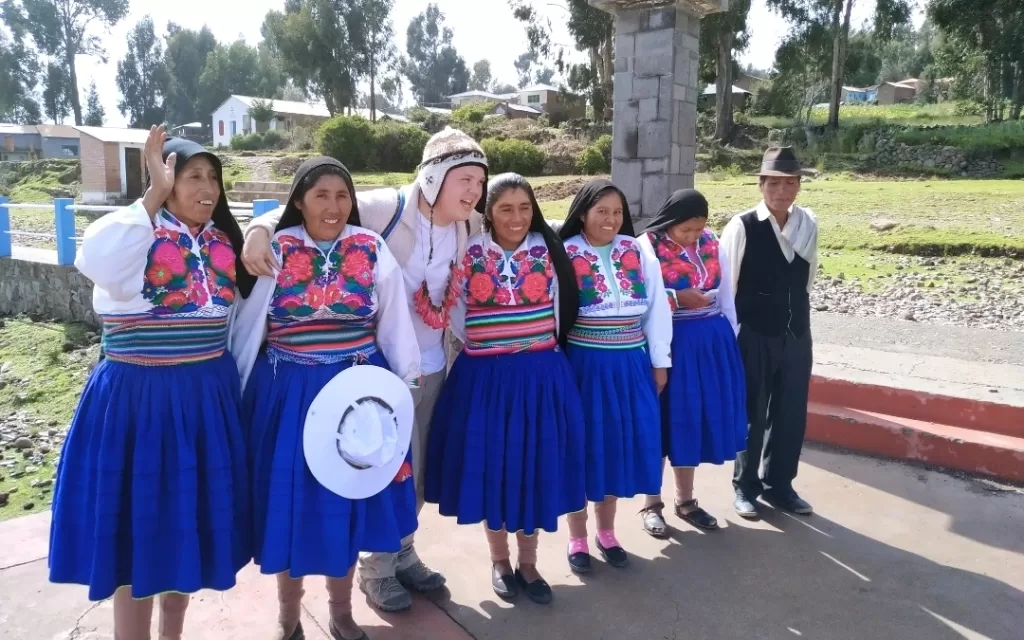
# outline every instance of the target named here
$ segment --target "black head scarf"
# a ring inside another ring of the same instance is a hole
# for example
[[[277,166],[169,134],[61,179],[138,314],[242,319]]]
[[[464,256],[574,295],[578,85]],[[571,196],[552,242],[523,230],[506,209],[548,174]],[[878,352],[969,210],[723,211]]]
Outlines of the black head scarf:
[[[705,197],[698,191],[691,189],[684,189],[674,192],[662,206],[655,216],[645,228],[645,232],[663,231],[671,227],[695,218],[709,218],[709,204]]]
[[[303,215],[296,203],[301,202],[306,194],[324,175],[335,175],[341,177],[347,185],[352,201],[352,207],[347,224],[361,226],[355,187],[349,170],[339,161],[333,158],[325,156],[319,156],[307,160],[301,164],[295,175],[284,211],[275,231],[303,224]]]
[[[542,235],[552,261],[559,288],[559,316],[558,339],[560,344],[565,347],[569,331],[575,324],[578,313],[579,295],[576,277],[561,240],[545,220],[532,188],[528,181],[521,175],[513,173],[505,173],[494,177],[488,183],[486,204],[485,227],[490,231],[491,225],[490,220],[494,204],[501,195],[512,189],[522,189],[527,193],[531,202],[533,213],[529,230]]]
[[[219,158],[197,143],[183,138],[171,137],[166,140],[163,146],[162,156],[165,161],[171,153],[176,153],[175,178],[179,175],[191,159],[200,156],[206,156],[213,165],[217,174],[220,188],[220,196],[214,208],[212,222],[216,228],[226,234],[231,242],[236,260],[236,284],[242,297],[247,299],[257,279],[245,269],[241,259],[244,240],[240,226],[231,213],[224,187],[222,164]],[[149,181],[147,174],[147,187]]]
[[[595,179],[585,184],[577,193],[570,207],[565,221],[558,234],[560,238],[564,240],[580,234],[583,230],[583,217],[601,198],[613,192],[618,194],[621,199],[623,208],[623,222],[618,234],[635,237],[634,229],[627,201],[622,191],[607,179]]]

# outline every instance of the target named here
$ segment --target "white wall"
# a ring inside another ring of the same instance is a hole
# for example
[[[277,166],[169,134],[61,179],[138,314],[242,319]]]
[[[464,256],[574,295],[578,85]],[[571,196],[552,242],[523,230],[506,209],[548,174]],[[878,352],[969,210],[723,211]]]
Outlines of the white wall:
[[[212,116],[213,145],[218,146],[229,146],[232,135],[232,122],[235,122],[235,134],[242,134],[244,130],[244,121],[248,115],[249,107],[235,97],[230,97]],[[223,134],[218,123],[223,122]]]
[[[530,106],[538,108],[542,108],[547,102],[550,91],[539,91],[535,92],[521,92],[520,97],[519,104],[526,106]],[[539,96],[539,102],[533,102],[530,100],[531,96]]]

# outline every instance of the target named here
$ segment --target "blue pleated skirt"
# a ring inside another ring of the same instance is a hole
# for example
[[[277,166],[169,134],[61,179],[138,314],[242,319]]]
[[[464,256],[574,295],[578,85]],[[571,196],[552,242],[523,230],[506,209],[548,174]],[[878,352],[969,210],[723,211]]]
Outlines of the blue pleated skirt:
[[[265,352],[259,355],[246,387],[243,402],[243,417],[251,429],[249,449],[253,479],[254,559],[265,575],[289,571],[291,576],[321,575],[340,578],[346,576],[361,552],[399,552],[402,538],[414,532],[417,527],[415,486],[412,479],[393,483],[378,495],[362,500],[348,500],[326,489],[315,479],[305,463],[302,434],[308,408],[323,386],[338,373],[351,366],[351,362],[312,365],[283,361],[272,363]],[[389,368],[385,358],[378,351],[370,357],[369,364]],[[411,447],[407,460],[411,463]]]
[[[458,355],[435,407],[428,444],[425,495],[426,502],[438,504],[441,515],[456,517],[459,524],[485,523],[490,530],[524,531],[529,536],[539,529],[555,532],[561,515],[581,510],[586,504],[584,481],[584,418],[579,393],[564,353],[560,349],[507,355],[478,356]]]
[[[609,496],[628,498],[639,494],[660,495],[662,477],[661,414],[648,350],[642,346],[629,349],[604,349],[570,344],[567,348],[567,356],[581,395],[586,427],[585,444],[586,494],[589,501],[598,502]]]
[[[102,360],[90,375],[79,402],[58,465],[50,535],[49,568],[51,582],[89,585],[89,600],[108,599],[119,586],[131,585],[135,599],[170,591],[189,593],[205,588],[227,590],[235,586],[236,574],[251,558],[251,520],[245,446],[240,420],[240,394],[238,374],[233,358],[228,354],[200,363],[165,366],[145,366]]]
[[[735,459],[736,454],[745,449],[747,436],[746,393],[743,364],[732,327],[722,314],[706,318],[675,320],[673,325],[672,366],[668,373],[668,383],[661,396],[663,450],[673,467],[694,467],[702,463],[721,464]]]

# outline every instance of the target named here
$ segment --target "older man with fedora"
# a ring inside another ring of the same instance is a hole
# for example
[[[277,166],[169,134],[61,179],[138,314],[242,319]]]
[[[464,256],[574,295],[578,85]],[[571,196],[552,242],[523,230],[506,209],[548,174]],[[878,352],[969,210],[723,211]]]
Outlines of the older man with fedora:
[[[731,277],[731,298],[720,303],[735,328],[745,368],[749,430],[746,450],[738,454],[734,469],[735,511],[744,518],[758,517],[757,497],[761,496],[777,509],[808,516],[813,508],[797,494],[792,485],[796,476],[806,427],[808,394],[812,365],[809,294],[817,268],[818,222],[811,211],[794,204],[801,188],[801,177],[813,173],[804,169],[790,147],[767,149],[759,173],[759,185],[763,198],[756,207],[732,218],[724,229],[720,243],[724,272]],[[759,474],[763,452],[764,474]]]

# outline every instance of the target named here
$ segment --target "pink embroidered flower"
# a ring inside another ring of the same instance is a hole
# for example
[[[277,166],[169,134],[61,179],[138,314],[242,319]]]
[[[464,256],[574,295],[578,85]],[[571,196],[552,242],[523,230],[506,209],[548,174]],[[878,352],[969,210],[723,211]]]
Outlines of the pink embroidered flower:
[[[284,261],[283,272],[289,272],[295,282],[306,282],[313,278],[314,272],[313,259],[309,252],[302,250],[295,250],[288,254]]]
[[[324,289],[324,303],[328,306],[332,306],[340,302],[342,297],[340,289],[337,280],[333,280],[328,283]]]
[[[215,295],[223,300],[228,304],[232,304],[235,300],[235,289],[232,287],[222,287],[218,289]]]
[[[169,242],[157,242],[154,248],[151,261],[153,265],[158,265],[170,271],[171,275],[183,275],[186,271],[186,266],[184,253],[189,253],[178,246]]]
[[[314,309],[318,309],[323,305],[325,298],[325,294],[323,289],[317,286],[313,285],[306,292],[306,304]]]
[[[536,303],[545,302],[548,296],[548,278],[542,273],[533,272],[526,275],[523,280],[521,288],[521,295],[525,302],[532,303]]]
[[[165,286],[173,279],[174,275],[169,267],[163,264],[154,264],[146,270],[145,276],[145,280],[154,286],[159,287]]]
[[[367,301],[361,296],[355,293],[344,292],[341,301],[344,306],[352,310],[356,310],[362,307]]]
[[[353,279],[361,286],[367,286],[371,284],[373,280],[372,274],[373,268],[368,255],[364,250],[356,249],[345,253],[342,261],[341,272],[345,277]]]
[[[511,292],[506,288],[502,287],[497,289],[494,297],[494,301],[498,304],[503,305],[507,305],[511,303]]]
[[[572,258],[571,262],[578,279],[583,276],[590,275],[591,271],[591,263],[585,258],[581,256],[577,256]]]
[[[235,255],[230,245],[223,244],[219,242],[212,242],[209,246],[210,261],[214,269],[218,272],[227,276],[233,280],[235,279]]]
[[[176,311],[185,305],[189,302],[187,295],[183,292],[179,291],[173,291],[167,293],[162,300],[162,305]]]
[[[664,278],[667,283],[674,283],[678,281],[680,276],[679,272],[673,269],[668,269],[663,272]]]
[[[631,249],[623,252],[621,259],[622,267],[627,270],[635,270],[640,268],[640,259],[637,251]]]
[[[491,276],[485,273],[473,273],[469,280],[468,289],[471,302],[484,303],[489,301],[495,289],[493,279]]]
[[[296,295],[283,295],[276,302],[276,306],[282,308],[291,313],[303,305],[302,298]]]

